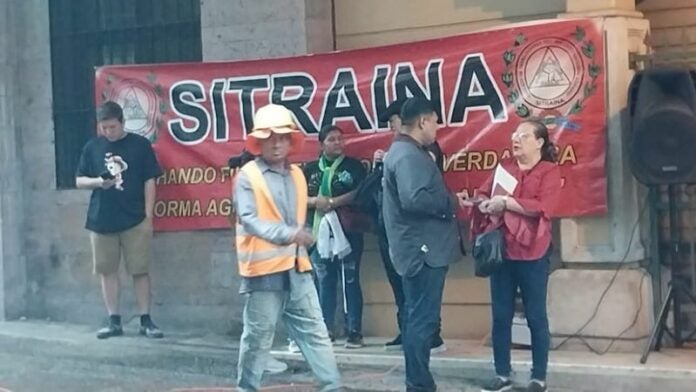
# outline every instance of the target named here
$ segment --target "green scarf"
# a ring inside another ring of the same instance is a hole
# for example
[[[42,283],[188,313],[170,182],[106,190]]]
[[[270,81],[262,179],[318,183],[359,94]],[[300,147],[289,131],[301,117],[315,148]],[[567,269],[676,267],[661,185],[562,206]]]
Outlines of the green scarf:
[[[322,178],[318,196],[323,196],[328,198],[332,198],[331,186],[332,180],[336,170],[343,160],[345,155],[342,155],[337,158],[329,165],[328,159],[323,154],[319,160],[319,168],[322,173]],[[313,221],[312,233],[316,236],[317,235],[320,222],[324,214],[317,209],[315,209]]]

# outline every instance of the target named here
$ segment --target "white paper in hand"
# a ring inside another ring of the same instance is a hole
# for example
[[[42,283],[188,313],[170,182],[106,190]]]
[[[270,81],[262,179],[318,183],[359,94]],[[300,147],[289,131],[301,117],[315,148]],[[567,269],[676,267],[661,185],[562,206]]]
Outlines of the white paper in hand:
[[[513,194],[518,183],[517,179],[501,165],[499,164],[496,168],[494,175],[493,186],[491,192],[492,196],[501,195],[511,195]]]

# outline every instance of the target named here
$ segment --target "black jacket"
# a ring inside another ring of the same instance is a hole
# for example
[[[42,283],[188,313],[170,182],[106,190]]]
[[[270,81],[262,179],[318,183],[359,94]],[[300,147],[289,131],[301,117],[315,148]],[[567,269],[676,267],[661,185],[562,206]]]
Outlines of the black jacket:
[[[403,276],[412,276],[419,272],[424,263],[432,267],[444,267],[460,259],[461,255],[459,235],[455,213],[457,206],[456,198],[447,191],[442,174],[427,151],[408,135],[398,135],[392,144],[384,162],[383,177],[383,203],[382,208],[392,261],[397,272]]]

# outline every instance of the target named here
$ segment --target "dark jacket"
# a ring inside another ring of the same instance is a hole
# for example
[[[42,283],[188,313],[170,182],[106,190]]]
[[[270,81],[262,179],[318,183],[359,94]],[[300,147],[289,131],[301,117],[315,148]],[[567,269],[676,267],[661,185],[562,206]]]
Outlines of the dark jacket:
[[[382,208],[392,261],[397,272],[403,276],[412,276],[419,272],[424,263],[432,267],[444,267],[460,259],[461,255],[458,229],[455,215],[457,203],[456,198],[447,191],[442,174],[426,150],[408,135],[399,135],[393,142],[385,159],[383,173],[383,204]]]
[[[359,207],[362,211],[367,212],[373,218],[375,226],[382,229],[384,225],[382,210],[382,180],[383,162],[376,162],[372,172],[368,174],[365,179],[358,188],[354,201],[354,204]],[[442,150],[437,141],[424,149],[435,156],[435,162],[441,173],[443,173],[444,157]]]

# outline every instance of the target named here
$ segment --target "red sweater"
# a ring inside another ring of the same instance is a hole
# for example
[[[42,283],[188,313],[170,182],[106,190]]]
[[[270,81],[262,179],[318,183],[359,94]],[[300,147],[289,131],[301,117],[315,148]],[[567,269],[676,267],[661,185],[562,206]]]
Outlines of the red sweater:
[[[492,229],[500,225],[505,237],[505,256],[507,260],[528,261],[540,259],[546,254],[551,243],[551,214],[559,201],[561,182],[559,166],[554,163],[542,160],[529,170],[521,170],[512,158],[501,162],[502,166],[519,181],[512,196],[525,211],[539,213],[538,216],[531,217],[507,210],[503,213],[501,225],[500,219],[483,214],[475,207],[470,209],[472,237]],[[493,173],[474,194],[489,197],[493,183]]]

